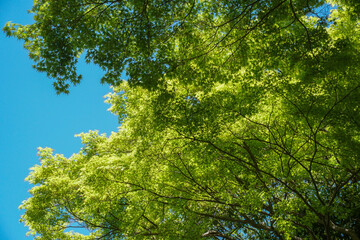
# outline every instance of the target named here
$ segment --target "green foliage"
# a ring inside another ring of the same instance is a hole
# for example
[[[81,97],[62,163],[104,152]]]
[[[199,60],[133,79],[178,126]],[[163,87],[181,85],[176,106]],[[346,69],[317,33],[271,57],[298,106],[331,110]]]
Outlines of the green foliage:
[[[8,35],[23,39],[37,69],[56,79],[55,87],[58,92],[67,92],[68,81],[76,85],[80,80],[76,72],[77,57],[84,51],[86,60],[97,64],[107,72],[101,81],[113,84],[114,92],[107,95],[107,102],[111,104],[110,110],[118,116],[122,126],[108,137],[91,131],[81,136],[84,146],[80,152],[69,158],[54,154],[47,148],[39,150],[41,165],[34,167],[27,180],[35,185],[31,190],[32,197],[25,201],[20,208],[27,210],[21,219],[37,239],[304,239],[360,239],[360,216],[360,155],[360,86],[359,79],[360,47],[359,14],[357,1],[330,1],[337,6],[332,9],[325,1],[233,1],[82,1],[43,1],[34,2],[35,24],[25,26],[8,23],[4,29]],[[68,231],[82,226],[90,231],[89,235]],[[118,78],[124,70],[130,78],[128,82]]]

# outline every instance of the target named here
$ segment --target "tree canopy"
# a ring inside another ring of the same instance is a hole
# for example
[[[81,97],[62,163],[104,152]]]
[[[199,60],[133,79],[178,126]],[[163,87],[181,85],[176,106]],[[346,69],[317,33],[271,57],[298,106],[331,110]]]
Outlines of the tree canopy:
[[[107,102],[111,104],[110,110],[119,116],[120,130],[108,137],[95,131],[80,134],[84,145],[80,152],[68,158],[55,153],[49,148],[39,148],[41,164],[34,166],[27,180],[35,186],[30,191],[32,196],[20,205],[25,212],[21,219],[37,239],[269,239],[360,239],[360,69],[360,4],[355,0],[322,1],[318,0],[191,1],[147,0],[112,1],[102,0],[35,0],[33,10],[35,23],[25,26],[9,23],[3,28],[8,35],[23,39],[37,70],[46,72],[55,81],[54,86],[58,93],[68,91],[69,83],[78,84],[81,78],[76,71],[76,64],[81,54],[85,54],[85,59],[98,65],[106,72],[101,82],[113,85],[113,92],[107,95]],[[119,79],[123,71],[129,76],[127,81]],[[76,232],[76,228],[87,228],[89,233]]]

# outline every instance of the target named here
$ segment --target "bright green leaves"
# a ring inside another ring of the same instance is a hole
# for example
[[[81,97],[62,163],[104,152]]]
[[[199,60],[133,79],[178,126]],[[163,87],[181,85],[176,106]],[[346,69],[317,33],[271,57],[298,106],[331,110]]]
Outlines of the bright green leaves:
[[[333,88],[327,88],[326,81],[317,83],[318,92],[308,91],[309,85],[293,76],[269,75],[275,82],[252,79],[240,71],[232,83],[224,84],[214,83],[212,87],[203,90],[194,86],[182,85],[172,79],[167,79],[168,90],[149,91],[139,87],[131,89],[126,82],[115,88],[115,93],[108,95],[108,102],[112,103],[111,111],[120,115],[122,125],[119,131],[108,137],[92,131],[81,135],[84,146],[81,152],[67,159],[60,155],[53,156],[51,149],[40,149],[41,166],[35,166],[27,181],[38,185],[30,191],[34,195],[21,206],[27,210],[22,219],[38,237],[68,239],[71,234],[63,230],[76,222],[93,233],[83,239],[107,236],[112,239],[146,239],[151,236],[155,239],[200,239],[206,236],[230,236],[236,239],[241,236],[250,239],[268,238],[273,239],[313,236],[322,238],[326,235],[343,236],[341,232],[332,230],[324,235],[325,217],[329,216],[334,225],[354,231],[357,223],[353,212],[345,209],[358,209],[358,204],[348,200],[357,198],[358,183],[356,179],[359,169],[356,159],[358,139],[355,135],[359,128],[348,118],[357,111],[358,101],[356,91],[340,90],[343,85],[336,85],[337,92],[348,91],[348,95],[334,96]],[[324,77],[334,78],[334,71]],[[352,77],[346,80],[351,86]]]
[[[84,145],[80,152],[67,159],[60,155],[53,155],[51,149],[39,149],[41,165],[33,168],[27,180],[36,186],[31,190],[32,197],[21,206],[26,210],[22,220],[39,239],[92,239],[96,238],[123,239],[200,239],[204,238],[251,239],[333,238],[344,239],[358,239],[359,220],[356,212],[359,208],[359,155],[360,149],[359,120],[359,30],[355,3],[336,1],[338,7],[322,14],[318,8],[326,7],[324,1],[212,1],[174,2],[156,1],[71,2],[35,1],[36,24],[25,26],[7,24],[4,29],[8,34],[25,40],[25,46],[36,63],[36,68],[58,79],[58,92],[66,92],[68,81],[77,84],[76,59],[81,52],[86,52],[86,61],[96,63],[106,72],[103,81],[114,85],[114,92],[107,95],[107,102],[111,104],[110,111],[118,115],[121,126],[118,132],[107,137],[95,131],[80,135]],[[75,223],[90,230],[90,235],[81,237],[65,231]],[[120,76],[125,70],[130,80],[121,83]]]

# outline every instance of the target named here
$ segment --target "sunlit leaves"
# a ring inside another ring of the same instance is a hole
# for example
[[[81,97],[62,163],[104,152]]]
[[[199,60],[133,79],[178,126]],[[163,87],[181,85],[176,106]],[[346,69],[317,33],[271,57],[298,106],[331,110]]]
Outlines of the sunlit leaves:
[[[29,192],[33,195],[20,206],[26,210],[22,220],[39,239],[203,239],[327,239],[359,239],[359,172],[360,132],[358,120],[360,116],[359,53],[359,35],[357,5],[354,1],[331,1],[337,6],[332,8],[323,1],[195,1],[191,2],[177,1],[63,1],[37,1],[34,6],[35,24],[26,26],[7,23],[4,29],[7,34],[24,40],[37,69],[56,79],[57,92],[66,92],[68,83],[78,84],[76,63],[80,53],[84,51],[86,61],[98,64],[106,73],[101,81],[115,85],[105,100],[111,104],[110,111],[119,116],[120,129],[108,137],[95,131],[80,134],[84,145],[81,151],[69,158],[53,154],[50,148],[39,149],[40,165],[33,167],[27,180],[35,185]],[[77,227],[87,228],[90,234],[75,235],[67,230]],[[124,70],[130,79],[124,82],[119,78]]]

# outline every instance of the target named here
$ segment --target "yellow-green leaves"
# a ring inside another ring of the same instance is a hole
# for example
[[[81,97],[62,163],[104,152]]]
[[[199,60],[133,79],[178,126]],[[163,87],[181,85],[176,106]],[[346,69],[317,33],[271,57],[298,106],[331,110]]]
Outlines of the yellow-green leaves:
[[[22,220],[39,239],[204,239],[359,239],[359,173],[360,133],[359,32],[355,1],[336,1],[337,8],[324,13],[319,10],[330,6],[323,1],[204,1],[111,1],[37,1],[33,10],[37,22],[29,26],[6,25],[5,32],[24,40],[31,57],[37,62],[36,68],[58,79],[57,91],[66,91],[67,82],[77,83],[76,60],[80,52],[86,52],[86,60],[97,64],[106,71],[103,81],[114,85],[113,92],[106,96],[111,112],[119,116],[120,129],[108,137],[95,131],[80,134],[84,145],[80,152],[69,158],[54,154],[50,148],[39,149],[40,164],[33,168],[27,180],[36,186],[29,192],[33,195],[20,206],[25,210]],[[89,236],[74,235],[66,230],[79,225],[89,230]],[[124,69],[130,80],[121,82],[120,77]]]

